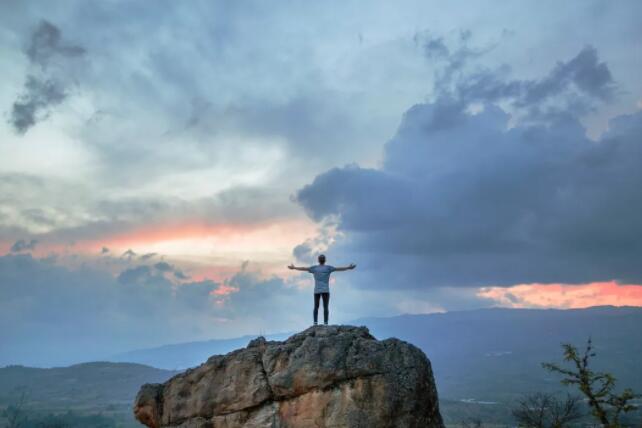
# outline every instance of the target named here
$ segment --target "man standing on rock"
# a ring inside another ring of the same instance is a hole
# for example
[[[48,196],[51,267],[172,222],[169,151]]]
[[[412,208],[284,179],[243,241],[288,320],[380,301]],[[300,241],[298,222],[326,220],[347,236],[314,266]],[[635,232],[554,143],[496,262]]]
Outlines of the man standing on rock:
[[[315,282],[314,295],[314,306],[313,315],[314,325],[318,325],[318,313],[320,298],[323,298],[324,314],[324,324],[327,325],[329,316],[329,300],[330,296],[329,289],[329,284],[330,274],[333,272],[345,271],[354,269],[357,266],[353,263],[345,267],[336,267],[325,264],[326,260],[326,256],[322,254],[318,256],[319,264],[311,267],[297,267],[292,264],[288,266],[289,269],[303,271],[311,273],[314,275]]]

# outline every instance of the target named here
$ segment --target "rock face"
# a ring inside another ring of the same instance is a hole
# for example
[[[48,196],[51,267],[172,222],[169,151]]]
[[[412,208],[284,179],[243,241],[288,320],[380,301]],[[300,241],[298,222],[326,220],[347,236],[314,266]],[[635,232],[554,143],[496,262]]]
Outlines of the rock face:
[[[139,392],[134,407],[134,414],[139,421],[151,428],[336,428],[340,427],[361,428],[416,428],[444,427],[439,411],[437,394],[430,363],[422,351],[412,345],[396,339],[376,340],[365,327],[337,326],[315,326],[295,335],[283,342],[267,341],[260,336],[246,347],[222,356],[213,356],[204,364],[174,377],[164,384],[145,384]]]

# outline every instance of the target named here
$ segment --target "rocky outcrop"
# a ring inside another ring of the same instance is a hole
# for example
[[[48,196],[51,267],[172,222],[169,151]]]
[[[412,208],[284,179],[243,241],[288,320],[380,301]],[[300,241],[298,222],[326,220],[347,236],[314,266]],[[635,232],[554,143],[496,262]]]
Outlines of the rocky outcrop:
[[[444,427],[438,408],[437,394],[430,363],[422,351],[412,345],[396,339],[376,340],[365,327],[337,326],[315,326],[295,335],[283,342],[267,341],[260,336],[246,347],[222,356],[213,356],[204,364],[174,377],[164,384],[147,384],[142,387],[136,399],[133,412],[139,421],[151,428],[295,428],[352,427],[375,428],[379,427],[414,428]]]

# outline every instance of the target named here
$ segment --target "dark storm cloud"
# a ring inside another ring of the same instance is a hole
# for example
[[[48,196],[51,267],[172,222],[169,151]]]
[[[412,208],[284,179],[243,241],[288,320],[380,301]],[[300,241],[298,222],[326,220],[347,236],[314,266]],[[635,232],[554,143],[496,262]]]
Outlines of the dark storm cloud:
[[[577,116],[585,113],[595,106],[595,101],[608,101],[614,96],[615,86],[609,68],[604,62],[600,62],[595,48],[588,46],[583,49],[572,59],[566,62],[559,62],[546,77],[536,80],[503,80],[496,72],[487,70],[480,71],[457,83],[457,93],[461,100],[468,102],[492,102],[504,100],[510,100],[516,108],[527,108],[528,114],[532,115],[544,113],[542,106],[552,108],[557,112],[573,108],[568,112]],[[547,102],[557,103],[550,107],[543,104]]]
[[[66,96],[64,87],[57,82],[52,80],[41,79],[30,75],[27,78],[23,91],[13,105],[11,115],[11,122],[15,129],[19,133],[24,133],[30,128],[35,125],[37,121],[46,118],[48,114],[46,111],[49,107],[54,106],[62,102]],[[39,117],[37,115],[41,113],[44,113]]]
[[[606,63],[600,62],[596,49],[590,45],[580,51],[576,56],[567,62],[559,62],[548,76],[538,81],[525,81],[521,84],[525,87],[520,102],[525,105],[538,102],[547,97],[556,95],[572,85],[586,94],[597,99],[608,100],[613,96],[614,84],[611,73]]]
[[[68,57],[74,57],[83,55],[85,51],[82,47],[63,43],[60,29],[48,21],[42,20],[31,36],[30,43],[25,52],[32,63],[39,65],[43,69],[47,68],[49,64],[55,56]]]
[[[444,38],[440,36],[436,37],[428,33],[415,34],[414,40],[416,44],[420,44],[423,49],[423,53],[433,66],[435,71],[434,82],[434,92],[443,95],[453,90],[452,86],[461,78],[462,71],[466,69],[469,64],[489,51],[493,47],[477,48],[470,47],[471,37],[470,31],[460,31],[456,40],[456,47],[449,48]]]
[[[37,240],[33,239],[29,241],[25,241],[24,239],[20,239],[13,244],[10,249],[10,252],[15,253],[34,250],[38,242]]]
[[[575,111],[550,113],[548,123],[520,123],[509,129],[509,115],[493,103],[507,95],[536,109],[546,98],[557,97],[564,103],[570,84],[591,98],[608,99],[613,84],[607,67],[599,61],[593,49],[585,49],[568,62],[560,62],[547,77],[539,80],[501,82],[501,76],[493,77],[501,91],[488,91],[488,85],[475,86],[474,79],[462,94],[484,104],[481,114],[469,114],[465,100],[444,97],[428,103],[415,105],[406,112],[395,136],[387,143],[382,169],[368,169],[351,166],[329,170],[297,193],[297,200],[317,222],[331,215],[340,217],[339,228],[347,236],[333,248],[338,257],[349,255],[364,269],[359,281],[369,287],[485,286],[537,282],[578,283],[614,279],[633,283],[642,281],[642,239],[642,218],[638,215],[642,207],[642,113],[618,117],[610,122],[610,129],[597,143],[588,139]]]
[[[40,120],[44,119],[48,116],[50,107],[60,104],[67,96],[67,89],[70,83],[65,66],[65,60],[84,55],[85,51],[82,47],[69,44],[63,42],[60,29],[44,19],[33,32],[29,43],[25,50],[25,55],[30,59],[30,70],[25,82],[23,90],[12,106],[10,121],[16,131],[23,134]]]
[[[472,39],[470,33],[461,33],[456,48],[449,48],[443,38],[426,35],[417,35],[416,40],[422,43],[426,58],[436,66],[434,92],[438,97],[449,98],[460,104],[467,104],[475,102],[488,103],[504,101],[510,103],[514,110],[522,109],[524,118],[529,120],[548,119],[564,112],[578,117],[594,108],[600,102],[612,100],[615,94],[616,87],[607,64],[599,60],[597,50],[591,46],[586,46],[574,57],[567,61],[559,61],[547,75],[539,79],[509,79],[506,75],[510,68],[506,65],[491,69],[480,66],[474,61],[497,47],[492,45],[480,48],[474,48],[470,46]]]

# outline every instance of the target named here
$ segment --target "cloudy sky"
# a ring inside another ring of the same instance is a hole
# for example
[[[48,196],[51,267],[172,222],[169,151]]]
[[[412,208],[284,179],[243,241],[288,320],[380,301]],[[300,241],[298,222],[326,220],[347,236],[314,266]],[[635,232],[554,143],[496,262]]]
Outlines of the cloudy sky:
[[[99,358],[127,350],[178,342],[303,329],[311,320],[312,282],[308,275],[288,272],[286,264],[310,265],[319,252],[326,252],[331,265],[358,264],[356,271],[336,274],[332,286],[331,321],[346,322],[362,317],[455,310],[493,306],[570,308],[599,304],[642,305],[642,48],[642,3],[637,1],[441,2],[157,1],[3,1],[0,6],[0,364],[52,365]]]

